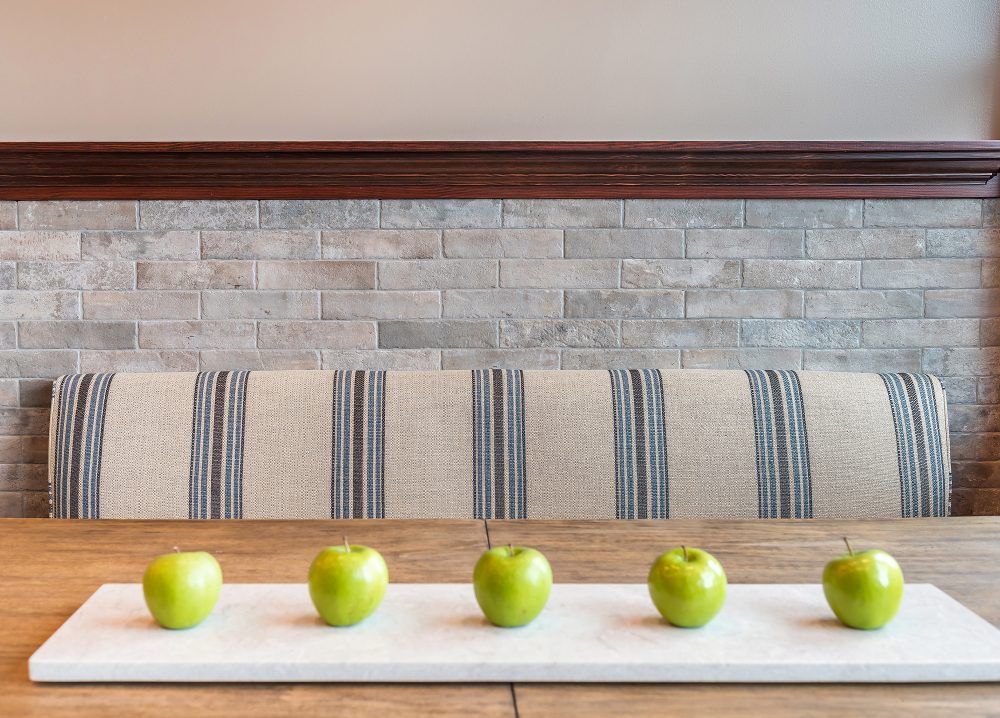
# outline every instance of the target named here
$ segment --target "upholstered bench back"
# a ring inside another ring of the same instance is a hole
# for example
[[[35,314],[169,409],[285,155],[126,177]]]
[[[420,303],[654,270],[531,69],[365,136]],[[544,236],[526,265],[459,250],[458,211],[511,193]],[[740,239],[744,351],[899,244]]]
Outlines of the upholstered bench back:
[[[640,371],[278,371],[70,375],[55,381],[49,466],[53,516],[72,518],[495,518],[902,517],[946,515],[949,511],[950,467],[945,395],[937,379],[927,375],[765,371]]]

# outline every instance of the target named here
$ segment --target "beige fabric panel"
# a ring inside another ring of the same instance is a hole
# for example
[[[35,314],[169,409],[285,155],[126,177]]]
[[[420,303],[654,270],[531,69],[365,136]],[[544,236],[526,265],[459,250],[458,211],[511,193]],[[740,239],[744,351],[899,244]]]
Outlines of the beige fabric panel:
[[[244,457],[243,472],[244,518],[329,518],[331,503],[331,468],[334,371],[282,371],[278,372],[251,372],[248,381],[245,414]]]
[[[100,501],[102,518],[154,519],[188,519],[189,480],[192,418],[196,373],[115,374],[108,393],[101,466]]]
[[[606,371],[557,371],[524,371],[526,460],[528,518],[575,518],[596,519],[615,518],[614,491],[614,432],[610,377]]]
[[[672,370],[662,372],[669,484],[669,509],[671,518],[756,518],[758,502],[753,412],[747,375],[741,371]],[[712,391],[704,391],[709,384]]]
[[[946,478],[947,484],[946,494],[947,498],[947,515],[951,516],[952,510],[951,500],[952,492],[952,481],[951,458],[949,427],[947,407],[947,394],[937,376],[929,376],[934,388],[934,396],[937,408],[945,470],[947,474]]]
[[[440,371],[436,372],[388,372],[386,376],[385,427],[385,518],[473,518],[473,468],[472,377],[470,371]]]
[[[829,372],[801,372],[800,376],[811,463],[813,509],[815,516],[827,518],[870,518],[900,515],[900,481],[892,410],[882,378],[877,374],[854,374],[847,380],[844,374]]]

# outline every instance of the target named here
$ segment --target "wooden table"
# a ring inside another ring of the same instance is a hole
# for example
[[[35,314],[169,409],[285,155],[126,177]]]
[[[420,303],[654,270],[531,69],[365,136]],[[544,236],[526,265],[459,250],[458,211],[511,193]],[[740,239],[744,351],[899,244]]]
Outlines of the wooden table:
[[[352,541],[377,547],[387,559],[392,580],[400,582],[468,582],[477,555],[489,545],[513,543],[538,547],[550,558],[557,582],[644,582],[649,563],[662,550],[683,543],[708,548],[724,563],[731,582],[818,582],[824,561],[840,551],[840,536],[849,535],[856,547],[881,546],[898,557],[910,582],[933,582],[996,625],[1000,625],[1000,517],[868,522],[812,521],[527,522],[501,521],[145,522],[0,520],[0,716],[161,716],[182,714],[206,716],[337,715],[503,715],[507,716],[596,715],[867,715],[996,716],[1000,711],[1000,684],[899,685],[386,685],[302,685],[32,684],[27,677],[27,658],[101,583],[138,581],[149,558],[174,547],[208,549],[218,557],[229,582],[300,582],[318,547],[339,542],[346,531]]]

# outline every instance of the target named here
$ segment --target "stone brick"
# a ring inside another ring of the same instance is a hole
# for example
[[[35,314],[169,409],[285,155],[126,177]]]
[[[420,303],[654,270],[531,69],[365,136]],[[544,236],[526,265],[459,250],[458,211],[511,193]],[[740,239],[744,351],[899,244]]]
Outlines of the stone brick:
[[[570,370],[579,369],[647,368],[664,369],[680,369],[680,350],[668,349],[642,348],[644,349],[603,349],[599,350],[581,349],[564,349],[562,353],[561,368]]]
[[[923,359],[923,370],[930,373],[945,375],[990,375],[1000,372],[1000,347],[987,347],[983,348],[933,348],[924,350]]]
[[[549,200],[545,199],[515,199],[503,201],[503,226],[508,227],[547,227],[570,228],[621,227],[622,207],[622,200],[587,199]]]
[[[535,347],[615,347],[619,346],[618,335],[618,326],[616,321],[579,319],[567,320],[501,320],[500,325],[500,346],[508,348]]]
[[[797,228],[848,227],[860,227],[862,222],[862,201],[858,200],[747,200],[745,211],[746,225],[752,227]]]
[[[0,463],[20,463],[22,455],[21,447],[22,441],[22,437],[14,436],[2,436],[0,439]]]
[[[381,228],[468,228],[499,227],[501,216],[501,200],[479,199],[471,200],[450,199],[446,200],[382,200],[381,205]]]
[[[948,395],[948,401],[956,403],[976,403],[977,399],[976,377],[954,377],[938,377]]]
[[[614,287],[618,286],[619,270],[618,261],[611,259],[501,259],[500,264],[500,287],[546,288],[561,289],[568,288],[589,288]]]
[[[76,319],[80,317],[80,306],[77,292],[71,291],[34,291],[0,290],[0,319]]]
[[[0,377],[55,377],[64,374],[77,372],[77,351],[67,350],[2,350],[0,354]],[[0,435],[4,434],[0,429]]]
[[[20,406],[19,398],[18,380],[9,378],[0,379],[0,406]]]
[[[806,235],[806,253],[808,257],[818,259],[853,259],[918,258],[923,256],[925,251],[925,231],[921,229],[842,229],[838,230],[807,230]]]
[[[21,289],[52,290],[67,289],[96,289],[111,290],[132,289],[135,281],[133,263],[118,261],[108,262],[53,262],[29,261],[17,263],[17,286]]]
[[[335,259],[370,258],[413,259],[426,259],[437,258],[440,254],[440,232],[433,230],[343,230],[322,232],[322,254],[324,258]]]
[[[1000,346],[1000,318],[990,318],[981,320],[981,331],[979,339],[979,345],[984,346]],[[951,342],[949,337],[948,346],[962,345],[955,342]],[[972,321],[970,320],[938,320],[941,321]]]
[[[691,229],[686,232],[686,256],[690,258],[707,258],[784,257],[804,257],[804,233],[801,229]]]
[[[497,346],[497,327],[495,321],[479,320],[405,320],[401,321],[379,321],[379,348],[399,348],[408,349],[433,348],[489,348]]]
[[[106,200],[104,201],[19,201],[18,206],[18,225],[20,229],[69,229],[73,230],[90,229],[102,230],[111,229],[136,229],[136,202],[129,200]]]
[[[257,263],[257,289],[374,289],[376,285],[376,263],[370,261],[314,260],[316,261],[262,261]]]
[[[980,264],[979,260],[961,259],[901,259],[899,260],[870,260],[863,263],[862,276],[862,286],[880,288],[903,288],[912,287],[935,288],[961,288],[978,287],[980,283]]]
[[[46,464],[48,453],[48,436],[21,436],[22,446],[22,463],[31,463]]]
[[[436,291],[369,291],[330,291],[322,292],[322,318],[342,320],[347,319],[428,319],[441,317],[441,304],[440,293]]]
[[[246,348],[255,346],[256,328],[253,321],[218,321],[191,320],[187,321],[169,321],[139,322],[138,347],[156,349],[204,349],[227,348]]]
[[[800,369],[802,364],[802,350],[795,348],[720,348],[718,349],[689,349],[682,352],[682,366],[687,369]]]
[[[137,332],[135,322],[125,321],[20,321],[18,337],[20,347],[26,349],[78,349],[82,348],[95,349],[124,349],[135,348]]]
[[[676,260],[635,260],[627,259],[622,261],[621,286],[625,288],[713,288],[739,287],[740,283],[740,262],[735,260],[680,259]]]
[[[979,226],[981,221],[981,207],[980,200],[972,199],[867,199],[864,208],[864,225],[870,227],[972,227]]]
[[[926,241],[927,247],[926,252],[928,257],[1000,257],[1000,229],[928,229]]]
[[[979,344],[979,321],[975,319],[892,319],[888,320],[867,320],[862,323],[862,346],[884,348],[898,347],[975,346]]]
[[[1000,489],[1000,461],[953,461],[952,465],[953,475],[953,483],[954,487],[978,488],[991,488]]]
[[[379,288],[386,289],[491,288],[497,286],[497,264],[495,260],[481,259],[483,260],[445,260],[385,261],[379,262],[378,274]]]
[[[15,349],[17,346],[17,334],[15,322],[0,322],[0,350],[5,349]]]
[[[204,350],[200,352],[199,371],[232,370],[311,370],[320,368],[320,352],[313,349],[295,350]]]
[[[684,315],[684,301],[683,292],[678,290],[611,290],[567,290],[565,297],[565,315],[570,318],[634,318],[638,319],[679,318]]]
[[[565,256],[575,258],[597,257],[620,258],[680,258],[684,256],[684,232],[678,229],[585,229],[583,230],[567,230],[565,238]]]
[[[840,260],[784,260],[748,259],[743,264],[743,283],[744,287],[775,288],[792,288],[845,289],[855,288],[859,286],[861,271],[861,262]]]
[[[1000,460],[1000,433],[990,433],[978,434],[972,433],[952,433],[950,439],[952,460]]]
[[[81,250],[83,259],[88,260],[142,259],[149,260],[195,260],[199,258],[199,240],[198,233],[193,231],[165,231],[161,232],[137,231],[87,231],[82,233]]]
[[[49,428],[50,411],[46,408],[7,408],[0,410],[0,435],[37,435],[47,433]]]
[[[12,230],[17,228],[17,204],[13,201],[0,201],[0,230]]]
[[[0,290],[5,289],[13,289],[17,287],[18,278],[17,275],[17,266],[15,262],[0,262]]]
[[[160,319],[198,319],[200,310],[200,294],[196,291],[120,291],[116,292],[96,291],[87,291],[82,293],[83,317],[88,320],[143,319],[147,320]],[[75,307],[76,299],[74,293],[72,301]],[[77,318],[73,317],[51,317],[53,318]]]
[[[0,518],[20,518],[23,516],[22,507],[22,493],[4,491],[0,493]]]
[[[809,291],[805,293],[805,316],[809,318],[846,319],[913,318],[923,316],[923,302],[921,292],[916,290],[840,290],[824,291]]]
[[[321,230],[326,229],[375,228],[379,226],[379,204],[377,200],[349,199],[345,200],[263,200],[260,204],[260,226],[264,228],[305,229]]]
[[[743,319],[742,324],[742,343],[747,346],[780,347],[839,348],[859,347],[860,333],[860,322],[853,321],[797,319],[774,320],[764,319]]]
[[[984,199],[982,202],[982,227],[1000,227],[1000,200],[994,199]]]
[[[943,289],[941,290],[927,290],[924,294],[925,309],[927,317],[992,317],[1000,314],[1000,290],[994,289]]]
[[[743,200],[711,200],[661,199],[659,200],[626,200],[624,208],[624,225],[628,227],[673,228],[738,227],[743,225]]]
[[[444,317],[467,318],[510,317],[515,318],[558,317],[562,315],[562,293],[556,290],[491,289],[493,290],[446,290],[442,296]]]
[[[319,233],[308,231],[247,230],[249,231],[206,231],[201,233],[201,254],[203,258],[224,259],[317,259],[320,253]]]
[[[489,368],[512,369],[558,369],[560,365],[559,350],[550,348],[530,348],[526,349],[446,349],[442,351],[442,368],[446,370],[465,370]]]
[[[996,404],[1000,404],[1000,376],[992,376],[988,377],[978,377],[977,384],[976,400],[968,403]]]
[[[1000,405],[971,405],[949,404],[948,410],[949,418],[949,427],[952,432],[978,432],[994,433],[1000,430]]]
[[[22,493],[23,501],[23,510],[25,518],[45,518],[49,516],[49,496],[47,491],[31,491]]]
[[[665,320],[627,320],[622,322],[622,346],[627,348],[632,347],[708,347],[737,345],[739,333],[739,324],[738,320],[720,319],[669,319]]]
[[[0,236],[0,259],[15,260],[44,260],[55,261],[80,259],[81,234],[77,232],[61,231],[1,231]]]
[[[803,368],[807,370],[828,371],[879,372],[919,372],[921,368],[921,349],[847,349],[821,350],[805,349],[803,357]]]
[[[982,263],[981,282],[982,286],[988,288],[996,288],[1000,287],[1000,260],[984,259]]]
[[[284,291],[224,290],[202,292],[202,318],[207,319],[247,319],[251,318],[274,319],[317,319],[320,314],[320,302],[319,293],[315,291]]]
[[[20,379],[18,383],[19,405],[25,407],[50,407],[52,400],[52,395],[53,381],[50,379]]]
[[[376,328],[374,322],[354,321],[317,321],[260,321],[258,332],[258,346],[263,349],[303,348],[308,349],[340,348],[359,349],[375,348],[377,344]]]
[[[166,289],[170,290],[217,289],[232,289],[249,288],[253,286],[253,263],[246,261],[234,261],[204,260],[202,261],[187,261],[137,262],[136,267],[136,285],[138,289]]]
[[[448,257],[461,258],[493,257],[534,258],[550,258],[561,257],[563,253],[563,231],[555,229],[507,229],[453,230],[445,229],[443,233],[444,256]]]
[[[225,230],[250,229],[258,227],[257,202],[253,200],[144,200],[140,202],[140,229],[221,229]]]
[[[168,350],[82,350],[80,354],[80,372],[101,372],[105,371],[128,372],[197,371],[199,366],[198,351]]]
[[[322,368],[327,370],[346,369],[389,370],[438,370],[441,366],[441,351],[437,349],[400,349],[388,350],[376,349],[374,350],[323,350],[322,355]]]
[[[686,316],[698,318],[712,317],[729,318],[755,317],[762,318],[801,318],[803,313],[803,300],[801,291],[793,290],[747,290],[687,290],[686,295]]]
[[[47,489],[47,472],[45,466],[28,464],[0,464],[0,491],[40,491]]]

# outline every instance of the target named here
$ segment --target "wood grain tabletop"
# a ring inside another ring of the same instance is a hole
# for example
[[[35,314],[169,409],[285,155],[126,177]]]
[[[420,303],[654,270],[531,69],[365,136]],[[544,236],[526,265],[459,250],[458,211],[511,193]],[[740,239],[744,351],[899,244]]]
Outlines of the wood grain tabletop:
[[[266,684],[242,685],[96,684],[35,685],[27,677],[27,658],[101,583],[138,582],[149,559],[174,547],[210,550],[221,561],[227,582],[301,582],[317,549],[343,540],[374,546],[385,556],[393,582],[469,582],[475,558],[488,546],[515,543],[544,550],[560,582],[643,582],[650,563],[659,552],[682,543],[706,548],[722,561],[732,582],[818,582],[825,560],[841,551],[840,536],[848,535],[856,548],[879,546],[898,557],[909,582],[932,582],[995,624],[1000,626],[1000,517],[871,522],[823,521],[516,522],[512,521],[268,521],[221,522],[0,520],[0,716],[154,716],[191,715],[252,717],[278,715],[483,715],[487,716],[622,715],[940,715],[984,716],[1000,714],[1000,684],[902,685],[528,685]]]

